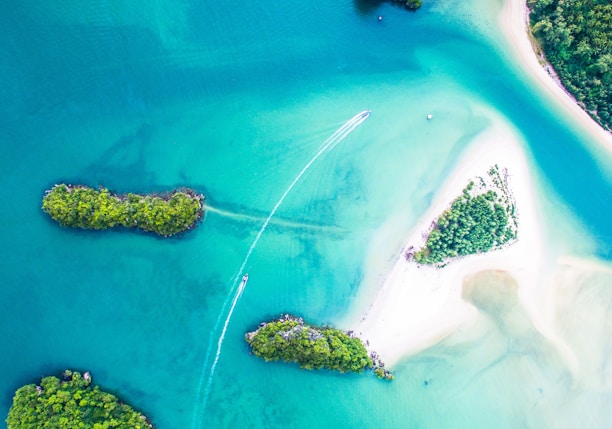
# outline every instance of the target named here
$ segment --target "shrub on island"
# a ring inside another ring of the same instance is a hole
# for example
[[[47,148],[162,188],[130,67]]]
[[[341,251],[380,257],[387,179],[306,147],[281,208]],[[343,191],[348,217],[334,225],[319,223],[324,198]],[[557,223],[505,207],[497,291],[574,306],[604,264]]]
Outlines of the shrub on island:
[[[68,429],[78,428],[87,429],[123,428],[140,429],[149,429],[153,427],[147,420],[145,416],[125,404],[120,402],[116,396],[102,391],[96,386],[91,386],[91,375],[87,372],[83,374],[66,370],[61,379],[53,376],[42,378],[40,385],[30,384],[19,388],[16,392],[6,420],[9,429],[30,429],[35,428]]]
[[[117,195],[104,188],[95,189],[84,186],[77,186],[60,184],[45,193],[42,204],[42,208],[50,217],[61,225],[77,228],[98,230],[118,227],[135,228],[167,237],[186,231],[194,227],[203,215],[203,205],[204,197],[189,189],[160,195],[141,195],[129,193],[125,195]]]
[[[337,329],[328,327],[317,328],[307,325],[301,318],[285,315],[278,320],[260,324],[258,330],[245,334],[245,339],[252,349],[253,354],[267,361],[275,361],[279,360],[298,363],[301,368],[310,370],[323,368],[343,372],[361,372],[367,369],[371,369],[375,364],[360,339],[353,336],[351,332],[347,333]],[[386,371],[384,375],[388,375],[387,379],[392,379],[391,374]]]
[[[516,238],[517,226],[512,199],[506,183],[506,178],[501,175],[499,168],[495,166],[489,170],[489,184],[480,177],[480,185],[475,187],[474,180],[463,190],[463,194],[452,203],[451,207],[447,210],[433,223],[433,227],[428,236],[424,247],[420,250],[406,256],[413,256],[416,262],[426,264],[439,264],[450,258],[485,252],[499,248]]]

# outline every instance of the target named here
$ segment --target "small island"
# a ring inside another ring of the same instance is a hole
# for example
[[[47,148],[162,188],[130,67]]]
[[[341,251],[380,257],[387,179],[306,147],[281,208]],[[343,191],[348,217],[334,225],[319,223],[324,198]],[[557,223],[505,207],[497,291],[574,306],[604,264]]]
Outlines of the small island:
[[[79,372],[66,370],[60,378],[53,376],[42,378],[40,385],[30,384],[19,388],[16,392],[6,420],[9,429],[22,429],[43,428],[66,429],[78,428],[89,429],[102,429],[112,427],[140,429],[149,429],[153,427],[146,417],[129,406],[123,403],[115,396],[100,390],[98,386],[92,386],[91,373],[85,372],[82,376]]]
[[[507,183],[507,171],[502,172],[497,165],[489,169],[487,176],[479,177],[475,181],[471,181],[465,189],[460,197],[454,200],[450,208],[442,213],[438,219],[433,222],[423,248],[415,252],[411,247],[406,254],[407,260],[412,258],[419,264],[440,265],[455,257],[487,252],[491,250],[500,248],[516,239],[517,231],[517,219],[515,213],[515,205]]]
[[[169,193],[150,195],[142,195],[130,193],[123,195],[114,194],[106,188],[95,189],[85,186],[77,185],[60,184],[45,192],[42,203],[42,208],[50,217],[61,225],[76,228],[99,230],[119,227],[130,228],[135,228],[165,237],[172,236],[189,230],[195,227],[202,217],[204,212],[203,204],[204,196],[189,189],[183,189]]]
[[[245,335],[245,339],[252,349],[253,354],[267,361],[275,361],[279,360],[298,363],[301,368],[310,370],[323,368],[338,371],[342,373],[353,372],[362,372],[367,369],[373,369],[377,377],[392,380],[393,376],[390,372],[384,369],[384,364],[373,351],[369,356],[363,342],[350,331],[346,332],[333,328],[327,327],[318,328],[310,326],[304,323],[303,319],[286,314],[277,320],[261,323],[258,329]]]

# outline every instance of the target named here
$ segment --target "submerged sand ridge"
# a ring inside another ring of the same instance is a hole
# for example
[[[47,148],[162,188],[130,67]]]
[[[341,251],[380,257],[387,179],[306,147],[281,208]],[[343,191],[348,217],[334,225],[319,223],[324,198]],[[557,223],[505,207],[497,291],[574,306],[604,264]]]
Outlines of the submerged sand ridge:
[[[550,335],[546,337],[537,329],[530,316],[521,304],[518,294],[519,286],[515,279],[507,272],[498,270],[487,270],[465,277],[462,288],[462,298],[476,307],[483,316],[489,318],[499,331],[500,335],[507,339],[507,347],[508,353],[523,354],[537,356],[538,361],[569,379],[576,370],[576,359],[573,353],[562,339]]]
[[[550,277],[549,287],[552,292],[549,304],[552,316],[549,326],[551,333],[541,332],[523,306],[519,294],[521,286],[506,271],[488,270],[469,275],[464,279],[462,291],[465,300],[475,306],[479,313],[476,322],[465,326],[434,347],[405,362],[407,376],[424,361],[436,358],[446,370],[428,370],[419,374],[430,383],[455,386],[458,392],[471,391],[473,395],[482,389],[495,396],[497,388],[508,389],[519,403],[511,406],[526,422],[524,427],[543,428],[574,429],[585,423],[592,428],[610,428],[609,393],[611,388],[612,360],[609,352],[612,336],[611,312],[612,308],[612,271],[609,265],[576,258],[564,257],[554,261],[557,272]],[[399,370],[399,380],[406,376]]]
[[[491,315],[495,318],[499,317],[503,320],[503,316],[513,311],[518,306],[518,283],[507,272],[499,270],[487,270],[466,277],[463,282],[462,289],[462,298],[466,301],[471,303],[481,311]]]
[[[558,269],[552,280],[555,290],[552,302],[554,308],[553,319],[555,329],[574,354],[578,370],[575,384],[579,387],[595,391],[611,391],[612,384],[612,268],[609,264],[572,257],[563,257],[558,260]]]

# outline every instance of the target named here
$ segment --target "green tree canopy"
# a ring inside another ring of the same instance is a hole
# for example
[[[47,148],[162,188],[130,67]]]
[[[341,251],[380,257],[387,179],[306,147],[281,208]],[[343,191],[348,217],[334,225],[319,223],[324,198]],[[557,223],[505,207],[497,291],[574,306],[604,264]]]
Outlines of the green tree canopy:
[[[76,186],[60,184],[47,191],[43,198],[42,209],[54,220],[63,226],[87,229],[105,229],[117,227],[136,228],[163,236],[171,236],[188,230],[194,227],[203,216],[203,203],[204,197],[191,190],[176,191],[168,194],[156,195],[141,195],[129,193],[125,195],[114,195],[106,188],[95,189],[84,186]]]
[[[16,392],[6,421],[9,429],[106,429],[110,428],[135,429],[149,429],[153,426],[147,422],[146,417],[125,404],[120,402],[116,396],[102,391],[96,386],[91,386],[91,378],[87,372],[83,377],[79,372],[65,371],[61,380],[53,376],[43,378],[39,386],[32,384],[21,387]]]
[[[612,102],[612,3],[608,0],[528,0],[532,30],[541,45],[546,57],[557,73],[564,86],[597,122],[609,130],[612,125],[611,110]]]
[[[464,189],[462,195],[453,202],[450,208],[441,214],[439,218],[435,221],[426,241],[425,246],[413,255],[416,262],[426,264],[439,264],[451,258],[485,252],[502,246],[513,240],[516,236],[516,220],[513,203],[503,178],[497,166],[490,169],[488,173],[489,179],[500,194],[491,188],[480,194],[482,188],[475,188],[473,181]]]
[[[245,334],[246,341],[251,347],[255,355],[269,361],[283,360],[289,362],[295,362],[305,369],[319,369],[324,368],[341,372],[359,372],[373,367],[373,363],[360,339],[337,329],[327,327],[317,328],[304,324],[303,319],[292,317],[285,317],[278,320],[261,324],[258,330]]]

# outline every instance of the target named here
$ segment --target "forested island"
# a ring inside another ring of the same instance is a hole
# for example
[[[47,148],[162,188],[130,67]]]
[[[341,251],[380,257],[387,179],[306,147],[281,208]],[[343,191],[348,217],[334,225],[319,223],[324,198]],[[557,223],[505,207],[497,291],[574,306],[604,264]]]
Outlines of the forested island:
[[[344,373],[349,372],[362,372],[367,369],[373,369],[377,377],[392,380],[393,376],[390,372],[384,369],[384,364],[374,352],[369,355],[362,341],[350,332],[344,332],[335,328],[325,327],[318,328],[310,326],[304,323],[303,319],[289,315],[285,315],[277,320],[261,323],[258,329],[245,335],[245,339],[251,347],[253,354],[267,361],[275,361],[279,360],[298,363],[301,368],[310,370],[323,368]]]
[[[63,226],[78,228],[99,230],[118,227],[135,228],[166,237],[175,235],[194,228],[201,219],[204,212],[204,196],[188,189],[155,195],[142,195],[130,193],[123,195],[114,194],[106,188],[94,189],[86,186],[76,185],[58,184],[44,194],[42,205],[42,209],[54,220]]]
[[[6,420],[9,429],[76,429],[100,429],[115,428],[148,429],[154,427],[147,420],[145,416],[123,403],[115,396],[100,390],[98,386],[92,386],[91,375],[87,372],[82,375],[78,372],[66,370],[60,378],[53,376],[42,378],[39,385],[30,384],[19,388],[16,392]]]
[[[413,258],[417,263],[438,265],[456,257],[485,252],[500,248],[515,239],[517,234],[517,221],[514,202],[507,183],[507,173],[501,171],[497,165],[489,170],[487,175],[470,182],[463,192],[461,196],[454,200],[450,208],[442,213],[438,219],[434,221],[423,248],[417,251],[410,248],[406,254],[407,259]]]
[[[609,130],[612,128],[611,108],[612,104],[612,2],[605,0],[527,0],[530,11],[530,20],[532,31],[544,51],[546,58],[558,75],[563,85],[575,98],[578,102],[596,121]]]

